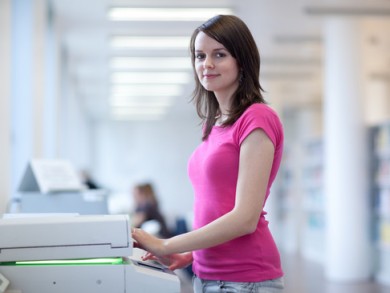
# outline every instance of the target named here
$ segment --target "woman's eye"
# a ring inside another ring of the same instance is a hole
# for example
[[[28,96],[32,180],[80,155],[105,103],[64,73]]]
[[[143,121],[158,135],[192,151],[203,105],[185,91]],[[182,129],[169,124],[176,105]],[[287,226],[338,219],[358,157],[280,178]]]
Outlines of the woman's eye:
[[[204,54],[196,54],[195,57],[197,59],[203,59],[204,58]]]
[[[220,53],[218,53],[215,55],[219,58],[224,57],[227,55],[224,53],[219,52]]]

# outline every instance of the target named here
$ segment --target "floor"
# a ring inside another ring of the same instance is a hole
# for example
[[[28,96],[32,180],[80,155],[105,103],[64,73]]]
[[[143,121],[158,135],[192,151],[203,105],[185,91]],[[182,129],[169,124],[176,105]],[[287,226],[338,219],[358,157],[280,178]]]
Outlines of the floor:
[[[285,288],[284,293],[390,293],[390,287],[380,285],[374,282],[342,283],[335,283],[329,282],[324,278],[322,265],[302,259],[301,257],[287,254],[282,256],[283,267],[285,274]],[[183,272],[179,272],[179,276],[182,281],[181,293],[192,293],[190,281]]]
[[[285,293],[386,293],[390,293],[390,287],[380,285],[372,281],[352,283],[333,283],[326,280],[323,273],[323,266],[317,263],[304,260],[300,257],[288,254],[284,254],[282,257],[284,271],[285,271]]]

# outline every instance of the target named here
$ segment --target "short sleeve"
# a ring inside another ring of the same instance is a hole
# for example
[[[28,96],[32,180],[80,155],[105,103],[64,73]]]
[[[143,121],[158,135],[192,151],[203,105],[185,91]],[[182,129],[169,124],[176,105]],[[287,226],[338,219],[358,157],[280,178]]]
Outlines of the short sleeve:
[[[254,130],[259,128],[263,130],[267,135],[277,149],[282,140],[283,132],[282,125],[278,116],[274,110],[265,104],[254,104],[249,107],[237,121],[236,128],[236,136],[237,134],[236,140],[240,145],[250,133]]]

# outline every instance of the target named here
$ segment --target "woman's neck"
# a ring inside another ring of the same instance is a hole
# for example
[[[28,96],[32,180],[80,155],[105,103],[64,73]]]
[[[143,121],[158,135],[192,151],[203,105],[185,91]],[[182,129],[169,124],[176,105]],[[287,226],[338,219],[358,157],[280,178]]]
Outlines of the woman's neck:
[[[223,115],[229,115],[233,98],[237,90],[238,84],[237,85],[237,86],[225,88],[225,89],[218,91],[214,91],[214,94],[218,102],[219,106],[220,113]]]
[[[218,96],[216,95],[217,100],[219,105],[219,111],[220,115],[229,115],[230,111],[232,97],[228,97],[224,96],[225,97]]]
[[[228,114],[220,114],[215,117],[216,119],[215,125],[218,126],[222,125],[228,118],[229,117]]]

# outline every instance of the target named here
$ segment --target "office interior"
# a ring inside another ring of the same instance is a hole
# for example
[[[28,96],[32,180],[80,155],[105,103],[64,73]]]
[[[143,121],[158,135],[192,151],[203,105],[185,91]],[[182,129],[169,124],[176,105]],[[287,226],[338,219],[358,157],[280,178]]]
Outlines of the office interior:
[[[149,15],[126,21],[117,8],[202,8],[236,14],[247,23],[258,43],[262,62],[260,75],[267,102],[279,113],[285,128],[285,152],[281,168],[266,207],[271,228],[286,264],[286,293],[305,292],[387,292],[390,288],[390,3],[385,0],[370,1],[354,0],[333,1],[301,0],[296,1],[232,0],[199,1],[137,0],[31,0],[1,0],[0,5],[0,169],[0,215],[16,212],[20,193],[18,189],[30,161],[35,159],[66,160],[77,170],[87,170],[107,193],[107,214],[127,214],[132,207],[131,188],[134,184],[148,180],[154,182],[166,220],[173,228],[177,219],[185,219],[190,227],[193,195],[187,172],[187,160],[201,139],[201,125],[191,98],[193,79],[187,46],[181,44],[203,20],[174,19],[164,20],[148,19]],[[145,36],[159,38],[142,45]],[[177,43],[171,45],[164,37],[176,39]]]

